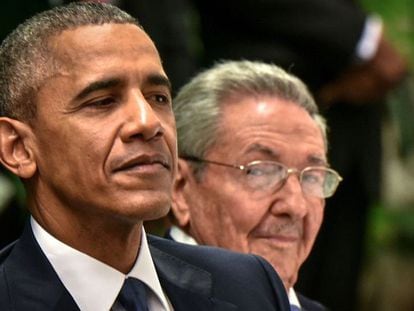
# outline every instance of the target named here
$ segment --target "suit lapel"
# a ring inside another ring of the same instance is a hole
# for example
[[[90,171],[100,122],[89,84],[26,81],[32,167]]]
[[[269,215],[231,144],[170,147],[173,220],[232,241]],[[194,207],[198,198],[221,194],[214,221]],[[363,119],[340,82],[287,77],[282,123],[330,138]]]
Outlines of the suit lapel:
[[[197,311],[208,310],[238,310],[234,304],[212,297],[212,278],[210,273],[186,262],[170,254],[166,253],[154,246],[150,245],[151,252],[161,284],[173,306],[175,310],[199,310]]]
[[[324,306],[318,302],[310,299],[304,296],[297,292],[296,292],[299,302],[301,306],[301,310],[306,311],[327,311],[328,309]]]
[[[30,225],[28,224],[19,240],[12,248],[8,257],[4,262],[3,271],[9,286],[8,297],[10,301],[10,308],[14,310],[24,310],[39,311],[48,310],[71,311],[79,311],[79,309],[71,296],[64,286],[34,238]],[[189,311],[196,310],[200,311],[209,310],[225,311],[237,310],[237,305],[212,297],[213,287],[212,278],[210,273],[161,250],[150,244],[151,252],[161,284],[173,306],[175,310]]]
[[[9,257],[5,263],[4,269],[7,279],[10,284],[10,298],[16,310],[59,310],[70,311],[79,310],[73,299],[63,285],[51,265],[35,240],[29,223],[19,240],[14,246],[10,253]]]

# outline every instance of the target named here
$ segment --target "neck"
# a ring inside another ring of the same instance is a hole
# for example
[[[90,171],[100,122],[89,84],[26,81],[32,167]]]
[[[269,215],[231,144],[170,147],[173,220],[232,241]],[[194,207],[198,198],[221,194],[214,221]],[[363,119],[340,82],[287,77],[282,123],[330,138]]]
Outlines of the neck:
[[[60,214],[53,210],[44,209],[29,204],[33,216],[40,226],[57,239],[73,248],[94,258],[104,263],[125,274],[129,273],[135,262],[139,251],[142,232],[142,221],[139,220],[133,221],[125,217],[116,217],[113,215],[99,215],[89,216],[84,214],[78,215],[75,211],[71,211]]]

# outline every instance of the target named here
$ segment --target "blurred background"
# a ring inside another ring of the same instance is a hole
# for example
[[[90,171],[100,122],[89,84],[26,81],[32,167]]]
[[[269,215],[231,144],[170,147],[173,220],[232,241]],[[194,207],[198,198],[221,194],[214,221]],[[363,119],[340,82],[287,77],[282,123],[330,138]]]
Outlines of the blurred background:
[[[363,4],[369,10],[377,12],[384,19],[389,37],[392,41],[407,58],[411,73],[404,83],[392,92],[387,99],[386,111],[383,121],[383,150],[381,200],[370,209],[368,233],[366,240],[366,254],[364,260],[364,267],[360,281],[361,310],[414,310],[414,82],[413,78],[414,52],[414,1],[410,0],[364,0]]]
[[[380,169],[378,179],[379,193],[364,206],[363,227],[361,235],[355,226],[357,221],[341,216],[342,225],[331,219],[327,213],[325,221],[330,222],[333,231],[343,225],[349,229],[348,235],[355,231],[363,247],[362,251],[358,254],[358,268],[346,272],[352,274],[354,280],[355,304],[348,303],[353,298],[344,296],[342,290],[325,297],[322,289],[311,292],[309,288],[317,289],[317,281],[323,282],[326,287],[335,288],[334,284],[341,283],[343,279],[333,276],[329,279],[318,278],[319,270],[314,280],[306,271],[313,268],[312,264],[313,258],[309,259],[309,267],[304,267],[303,283],[298,285],[308,296],[323,302],[334,310],[349,310],[410,311],[414,310],[414,79],[413,75],[414,63],[414,0],[363,0],[359,3],[365,11],[377,14],[382,18],[387,39],[407,61],[408,75],[381,100],[380,134],[381,146]],[[164,61],[165,67],[173,83],[175,91],[182,85],[198,70],[210,64],[204,59],[208,45],[201,34],[201,13],[195,1],[175,0],[138,0],[134,1],[111,1],[139,18],[145,29],[154,40]],[[24,206],[24,190],[19,180],[8,173],[4,168],[0,166],[0,247],[9,243],[19,236],[28,214]],[[0,36],[1,40],[19,23],[36,12],[66,2],[57,0],[33,0],[29,1],[17,0],[3,0],[0,5]],[[159,235],[163,235],[170,222],[166,219],[146,223],[147,231]],[[336,258],[325,264],[333,267],[347,265],[346,259]],[[344,127],[349,132],[353,132],[352,124]],[[344,252],[351,253],[353,249],[343,247]],[[328,213],[340,214],[332,207]],[[327,111],[328,123],[330,113]]]

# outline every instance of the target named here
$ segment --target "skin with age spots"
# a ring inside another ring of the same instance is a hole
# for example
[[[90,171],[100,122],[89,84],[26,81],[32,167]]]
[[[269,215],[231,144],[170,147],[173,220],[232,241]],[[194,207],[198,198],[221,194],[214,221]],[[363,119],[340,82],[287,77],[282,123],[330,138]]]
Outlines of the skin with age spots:
[[[267,259],[279,273],[283,280],[286,288],[292,287],[296,280],[299,268],[310,252],[323,218],[324,199],[308,196],[303,193],[297,175],[292,174],[281,188],[266,196],[258,197],[243,181],[243,171],[216,165],[206,164],[199,181],[193,175],[187,161],[179,160],[180,173],[186,180],[186,184],[174,196],[174,212],[179,224],[183,228],[201,244],[213,245],[243,252],[259,254]],[[280,162],[291,168],[302,169],[309,166],[326,166],[326,152],[323,137],[320,129],[308,113],[302,108],[290,102],[274,97],[248,97],[241,98],[228,98],[222,105],[221,117],[218,127],[217,140],[213,146],[207,150],[205,158],[213,161],[243,165],[256,160],[268,160]]]

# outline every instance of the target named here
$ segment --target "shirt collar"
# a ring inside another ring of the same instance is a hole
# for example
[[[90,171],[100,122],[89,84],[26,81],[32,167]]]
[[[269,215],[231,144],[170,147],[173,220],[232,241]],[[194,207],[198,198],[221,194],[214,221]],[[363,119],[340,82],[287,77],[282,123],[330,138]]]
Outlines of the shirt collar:
[[[120,291],[125,278],[131,276],[139,279],[145,283],[152,291],[148,302],[149,306],[160,306],[165,310],[169,310],[170,306],[160,284],[149,249],[144,228],[142,228],[141,244],[138,257],[131,271],[126,275],[100,261],[73,248],[56,239],[41,227],[32,216],[31,225],[35,238],[56,272],[60,279],[75,301],[80,309],[85,311],[104,310],[110,310]]]
[[[297,296],[295,290],[291,287],[288,292],[288,297],[290,305],[292,305],[297,306],[301,311],[301,306]]]
[[[169,235],[174,239],[172,240],[179,242],[192,245],[198,245],[197,241],[192,237],[185,232],[177,226],[173,225],[170,229]]]

